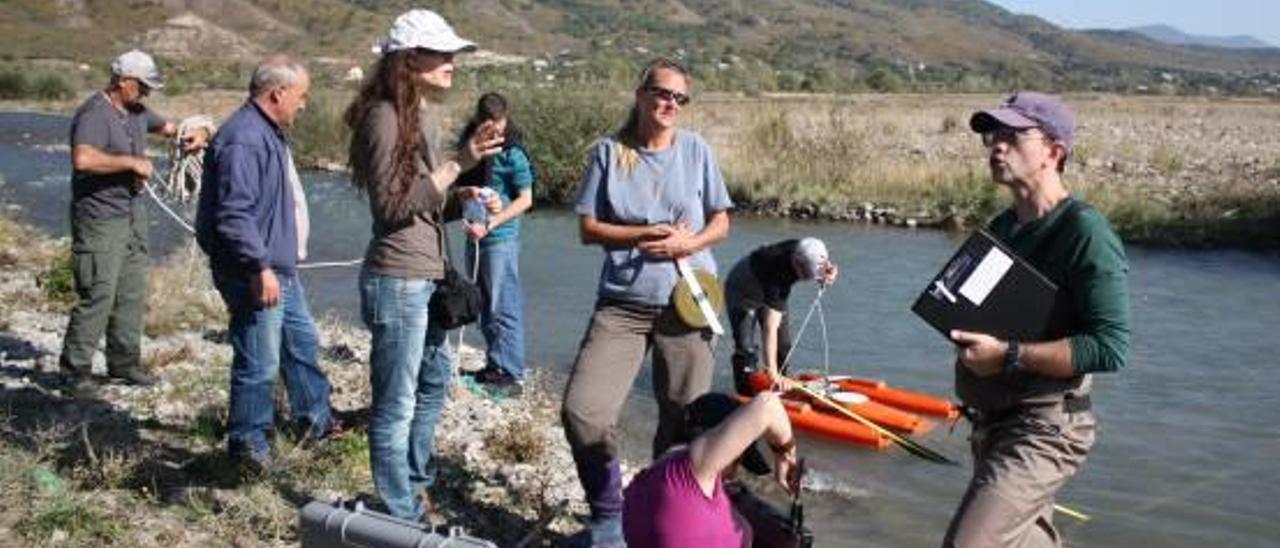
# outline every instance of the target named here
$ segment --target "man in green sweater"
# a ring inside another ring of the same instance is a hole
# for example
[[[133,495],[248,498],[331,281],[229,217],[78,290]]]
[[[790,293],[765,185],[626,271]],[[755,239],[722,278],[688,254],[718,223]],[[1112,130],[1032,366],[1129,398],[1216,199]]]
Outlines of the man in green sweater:
[[[1127,261],[1121,243],[1101,213],[1072,197],[1061,181],[1074,135],[1074,115],[1057,97],[1020,91],[999,107],[974,113],[969,126],[983,137],[994,182],[1009,189],[1014,204],[990,222],[989,231],[1059,287],[1048,332],[1034,340],[1004,340],[990,334],[954,331],[950,335],[957,347],[956,388],[972,422],[971,447],[975,463],[974,475],[945,536],[944,547],[1060,546],[1062,541],[1052,522],[1055,493],[1078,471],[1094,442],[1096,420],[1090,402],[1091,373],[1116,371],[1126,364],[1130,333]]]

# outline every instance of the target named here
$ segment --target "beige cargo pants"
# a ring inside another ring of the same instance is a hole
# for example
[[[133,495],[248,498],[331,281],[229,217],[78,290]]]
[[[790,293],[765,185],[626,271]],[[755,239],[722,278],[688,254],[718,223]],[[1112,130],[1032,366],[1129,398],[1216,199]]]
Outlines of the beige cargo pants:
[[[975,464],[974,474],[960,505],[953,517],[943,542],[943,547],[976,548],[1062,547],[1062,540],[1053,524],[1054,501],[1057,491],[1079,470],[1094,442],[1096,419],[1091,411],[1067,413],[1059,405],[1043,409],[1029,410],[991,424],[975,424],[970,442]]]

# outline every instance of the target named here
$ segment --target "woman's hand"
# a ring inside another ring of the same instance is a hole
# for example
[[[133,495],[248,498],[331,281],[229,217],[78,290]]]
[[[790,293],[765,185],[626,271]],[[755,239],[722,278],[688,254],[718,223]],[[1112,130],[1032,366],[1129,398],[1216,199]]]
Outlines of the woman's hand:
[[[795,438],[793,436],[790,441],[782,446],[772,447],[774,454],[774,475],[780,486],[789,494],[793,495],[798,492],[800,488],[801,472]]]
[[[771,371],[768,374],[771,380],[771,385],[770,390],[781,394],[785,394],[796,388],[795,387],[797,382],[779,373]]]
[[[503,205],[501,199],[496,191],[487,192],[487,196],[485,204],[487,211],[491,214],[499,213],[502,209]]]
[[[479,241],[488,235],[489,229],[486,223],[470,222],[465,224],[465,229],[469,238],[474,241]]]
[[[457,160],[462,171],[468,171],[476,166],[479,162],[500,152],[504,138],[498,131],[493,121],[486,121],[480,125],[468,140],[460,148]]]
[[[665,227],[660,233],[666,234],[653,239],[640,242],[636,247],[643,253],[656,257],[676,259],[684,257],[691,254],[693,249],[692,241],[695,236],[683,225],[654,225]]]

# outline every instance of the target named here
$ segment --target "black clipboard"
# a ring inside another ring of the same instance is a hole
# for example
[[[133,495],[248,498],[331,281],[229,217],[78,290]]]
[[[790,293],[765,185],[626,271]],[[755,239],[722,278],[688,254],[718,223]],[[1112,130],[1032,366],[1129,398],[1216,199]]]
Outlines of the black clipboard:
[[[990,334],[999,338],[1023,340],[1041,340],[1050,330],[1058,288],[1054,283],[985,230],[980,229],[970,236],[924,289],[911,307],[912,311],[950,340],[950,331],[954,329]]]

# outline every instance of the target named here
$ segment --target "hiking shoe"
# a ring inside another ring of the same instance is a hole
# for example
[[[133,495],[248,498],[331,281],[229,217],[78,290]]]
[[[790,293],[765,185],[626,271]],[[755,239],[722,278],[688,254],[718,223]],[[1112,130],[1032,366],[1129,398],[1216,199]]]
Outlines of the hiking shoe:
[[[448,521],[447,517],[441,512],[440,512],[428,493],[424,490],[418,492],[418,498],[423,510],[423,514],[419,517],[419,521],[431,528],[432,531],[439,527],[446,525]]]
[[[623,532],[621,515],[612,517],[590,519],[585,529],[569,538],[568,545],[577,548],[627,548]]]
[[[296,436],[300,438],[304,436],[310,441],[321,442],[328,441],[345,433],[349,430],[348,426],[337,418],[330,417],[325,425],[319,427],[309,419],[302,419],[295,421],[293,432]]]
[[[109,376],[123,382],[124,384],[134,386],[152,386],[157,382],[157,378],[136,367],[132,367],[123,370],[110,372]]]
[[[276,466],[274,460],[268,451],[255,451],[245,448],[230,450],[230,457],[237,471],[245,477],[260,477],[274,473]]]
[[[519,397],[523,391],[523,381],[501,369],[497,368],[487,368],[479,372],[475,377],[475,381],[480,384],[484,385],[486,391],[492,394],[504,397]]]
[[[483,384],[502,385],[506,385],[514,383],[521,383],[519,379],[502,369],[494,367],[488,367],[475,374],[475,380],[479,383]]]
[[[96,382],[89,376],[78,376],[65,377],[63,389],[64,393],[74,399],[81,400],[90,400],[98,398],[98,387]]]

